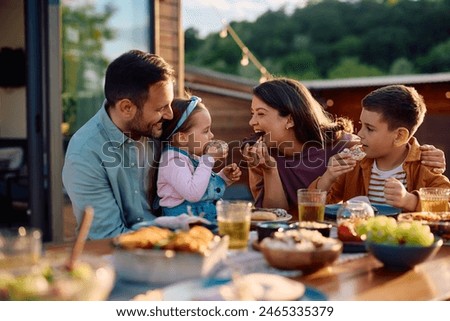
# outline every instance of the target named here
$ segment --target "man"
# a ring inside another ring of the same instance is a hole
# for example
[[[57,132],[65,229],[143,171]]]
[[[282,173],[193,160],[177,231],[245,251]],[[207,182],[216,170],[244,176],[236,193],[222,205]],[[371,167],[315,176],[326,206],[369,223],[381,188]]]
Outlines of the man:
[[[72,202],[74,213],[79,229],[85,207],[92,206],[95,212],[88,238],[93,239],[109,238],[130,230],[135,224],[154,219],[148,200],[149,179],[148,175],[155,151],[151,138],[159,138],[162,132],[162,122],[173,118],[171,103],[174,97],[174,69],[159,56],[132,49],[113,61],[106,70],[104,90],[106,99],[99,111],[82,127],[74,134],[68,146],[62,175],[65,188]]]

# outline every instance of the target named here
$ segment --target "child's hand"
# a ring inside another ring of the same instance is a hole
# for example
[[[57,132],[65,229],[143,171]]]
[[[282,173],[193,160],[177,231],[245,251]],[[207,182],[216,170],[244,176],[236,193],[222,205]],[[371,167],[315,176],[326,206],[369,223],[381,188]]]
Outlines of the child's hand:
[[[234,182],[239,180],[242,173],[240,169],[236,163],[231,163],[233,164],[228,165],[223,168],[223,172],[226,177],[230,180]]]
[[[386,180],[384,190],[384,194],[386,201],[386,203],[392,206],[406,209],[413,212],[416,208],[418,200],[417,196],[407,191],[402,183],[398,180],[392,177],[387,179]]]
[[[350,153],[338,153],[330,158],[327,166],[327,170],[325,172],[322,176],[317,184],[317,188],[325,190],[329,190],[338,177],[354,169],[357,161],[352,158]]]
[[[219,140],[213,140],[209,142],[204,146],[204,153],[209,155],[212,156],[217,162],[217,160],[227,158],[229,149],[228,145],[225,141]]]

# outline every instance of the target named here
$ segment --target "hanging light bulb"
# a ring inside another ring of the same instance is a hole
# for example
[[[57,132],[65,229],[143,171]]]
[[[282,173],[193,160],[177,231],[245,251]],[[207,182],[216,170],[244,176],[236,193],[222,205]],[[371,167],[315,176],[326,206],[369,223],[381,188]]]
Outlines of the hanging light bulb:
[[[267,81],[267,77],[264,75],[262,75],[259,80],[259,83],[263,83]]]
[[[228,34],[227,28],[225,26],[221,31],[219,35],[220,35],[221,38],[226,38]]]

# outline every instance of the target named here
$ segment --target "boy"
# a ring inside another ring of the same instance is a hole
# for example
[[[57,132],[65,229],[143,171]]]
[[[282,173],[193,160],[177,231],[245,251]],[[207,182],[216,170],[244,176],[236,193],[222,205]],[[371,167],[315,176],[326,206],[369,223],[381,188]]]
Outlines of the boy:
[[[363,150],[367,156],[360,161],[353,160],[351,153],[341,153],[331,157],[325,174],[311,183],[310,188],[318,188],[328,191],[327,203],[337,203],[342,200],[347,200],[358,195],[366,195],[372,203],[387,204],[400,208],[404,211],[420,211],[420,204],[417,190],[422,187],[439,187],[450,188],[450,182],[444,175],[435,173],[432,169],[421,164],[419,144],[413,135],[423,121],[427,109],[422,96],[413,88],[401,85],[390,85],[375,90],[368,94],[362,101],[362,111],[360,117],[361,128],[358,134]]]

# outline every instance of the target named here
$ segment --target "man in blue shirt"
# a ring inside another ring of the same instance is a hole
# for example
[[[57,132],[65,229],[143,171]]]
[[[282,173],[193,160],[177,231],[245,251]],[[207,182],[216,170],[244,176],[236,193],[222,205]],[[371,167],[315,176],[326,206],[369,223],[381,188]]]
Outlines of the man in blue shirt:
[[[89,234],[90,239],[110,238],[130,230],[135,224],[154,219],[148,200],[148,188],[157,188],[149,186],[149,170],[157,150],[152,139],[161,137],[163,120],[173,119],[171,103],[174,97],[174,69],[157,55],[132,50],[125,53],[113,61],[106,70],[104,90],[106,99],[98,112],[82,127],[71,138],[66,154],[62,175],[65,188],[72,202],[73,209],[79,229],[84,210],[88,206],[92,206],[95,214]]]

